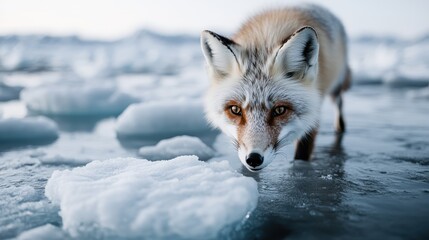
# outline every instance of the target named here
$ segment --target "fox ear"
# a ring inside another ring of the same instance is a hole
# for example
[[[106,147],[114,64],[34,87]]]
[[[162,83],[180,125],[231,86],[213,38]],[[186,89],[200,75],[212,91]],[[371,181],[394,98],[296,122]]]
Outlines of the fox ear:
[[[229,74],[234,70],[239,68],[238,60],[237,58],[239,49],[239,45],[227,38],[210,31],[206,30],[201,33],[201,44],[204,55],[209,67],[213,72],[219,76],[225,76]]]
[[[308,76],[308,72],[311,71],[315,74],[315,69],[317,69],[319,46],[317,35],[316,31],[312,27],[306,26],[296,31],[292,36],[285,40],[273,57],[272,71],[277,74],[281,74],[286,77],[306,78]]]

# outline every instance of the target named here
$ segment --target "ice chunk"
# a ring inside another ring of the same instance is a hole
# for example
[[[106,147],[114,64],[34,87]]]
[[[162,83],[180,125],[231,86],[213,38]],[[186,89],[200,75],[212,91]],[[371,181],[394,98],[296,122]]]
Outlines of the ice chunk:
[[[54,171],[45,188],[45,195],[55,204],[60,206],[63,223],[63,227],[71,236],[76,237],[90,233],[114,238],[118,237],[152,239],[206,239],[215,238],[220,231],[244,219],[246,215],[256,207],[258,196],[256,180],[244,176],[232,170],[227,162],[206,163],[198,160],[197,156],[183,156],[171,160],[150,162],[146,160],[130,158],[120,158],[102,161],[94,161],[83,167],[79,167],[72,170]]]
[[[116,115],[121,113],[126,107],[132,103],[139,102],[136,98],[130,96],[117,90],[114,84],[110,84],[109,82],[102,82],[89,84],[81,82],[70,82],[61,84],[47,85],[41,87],[25,89],[22,93],[21,97],[31,111],[44,114],[76,116],[81,115]]]
[[[117,135],[121,137],[132,136],[150,137],[154,136],[166,138],[181,135],[191,135],[205,133],[212,131],[205,120],[203,106],[201,100],[183,100],[179,101],[167,101],[153,102],[134,104],[128,107],[118,118],[116,126]]]
[[[199,157],[199,159],[206,160],[214,156],[214,151],[200,140],[200,139],[196,137],[186,136],[179,136],[160,141],[156,146],[147,146],[140,148],[139,152],[144,158],[152,160],[161,160],[170,159],[178,156],[185,155],[195,155]]]
[[[5,141],[11,142],[16,141],[34,141],[44,139],[54,139],[58,137],[58,129],[56,124],[51,120],[45,117],[27,117],[25,118],[14,118],[0,119],[0,142]]]
[[[65,233],[59,228],[50,224],[48,224],[28,230],[20,234],[17,238],[17,240],[57,240],[64,239],[67,237],[66,233]]]

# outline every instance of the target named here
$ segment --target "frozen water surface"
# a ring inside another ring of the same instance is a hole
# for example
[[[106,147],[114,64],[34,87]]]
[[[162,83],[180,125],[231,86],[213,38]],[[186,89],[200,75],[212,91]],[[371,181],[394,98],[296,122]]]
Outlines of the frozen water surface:
[[[360,86],[353,89],[347,96],[345,101],[348,130],[344,136],[336,136],[332,129],[332,108],[325,104],[322,124],[313,162],[291,161],[291,149],[287,149],[285,156],[278,158],[260,173],[250,173],[241,168],[227,141],[213,140],[211,146],[219,155],[213,161],[229,160],[239,172],[252,177],[258,182],[259,199],[257,207],[246,219],[230,228],[219,232],[219,236],[232,239],[288,237],[294,239],[322,238],[391,239],[423,239],[428,237],[429,231],[426,224],[429,213],[429,140],[428,105],[426,99],[407,97],[409,91],[395,90],[383,87],[368,87]],[[56,235],[70,237],[69,232],[62,230],[63,220],[59,214],[60,209],[44,196],[45,185],[54,170],[70,169],[93,160],[116,157],[137,156],[137,148],[123,148],[116,139],[114,119],[99,121],[91,130],[60,131],[60,138],[50,145],[9,148],[2,151],[0,164],[1,192],[0,237],[5,238],[13,237],[23,233],[21,238],[53,231]],[[94,233],[90,238],[102,237]]]
[[[204,119],[201,101],[207,84],[203,69],[198,38],[182,36],[167,37],[149,32],[141,32],[126,38],[112,42],[85,41],[75,37],[63,38],[32,36],[22,37],[16,36],[0,37],[1,75],[1,100],[13,100],[0,103],[0,140],[0,157],[0,238],[39,239],[70,239],[77,236],[88,239],[114,238],[121,239],[138,238],[150,233],[152,238],[200,238],[205,231],[204,238],[231,239],[429,239],[428,217],[429,211],[429,122],[427,50],[428,37],[411,42],[388,39],[366,38],[351,41],[351,64],[355,72],[355,84],[345,98],[347,133],[341,136],[334,133],[332,125],[334,110],[326,99],[313,162],[292,161],[293,145],[261,172],[251,173],[242,167],[228,139],[209,128]],[[167,196],[189,186],[194,193],[176,199],[186,202],[201,197],[210,207],[183,208],[174,215],[169,206],[179,206]],[[228,183],[230,178],[246,182],[256,180],[258,193],[252,192],[251,196],[257,196],[257,205],[253,211],[247,212],[256,201],[253,197],[237,197],[238,188],[246,183]],[[184,154],[206,154],[208,161],[202,162],[187,156],[181,165],[174,161],[150,162],[142,159],[139,150],[154,159],[167,159]],[[10,141],[12,131],[22,123],[20,134],[32,136],[39,131],[53,137],[48,140]],[[191,173],[171,182],[172,191],[140,206],[150,194],[168,187],[168,177],[185,172]],[[150,165],[156,169],[150,177],[145,171]],[[189,135],[191,139],[180,141],[180,135]],[[40,114],[46,114],[49,119],[37,120]],[[84,81],[71,83],[66,79],[75,78]],[[154,218],[168,213],[175,216]],[[157,188],[155,183],[165,184],[164,188]],[[21,99],[16,98],[23,87]],[[194,228],[201,224],[207,228]]]

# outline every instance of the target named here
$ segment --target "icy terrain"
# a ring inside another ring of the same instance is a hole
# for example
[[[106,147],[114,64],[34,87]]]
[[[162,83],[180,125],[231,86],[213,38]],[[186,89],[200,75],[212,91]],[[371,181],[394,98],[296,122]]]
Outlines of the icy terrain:
[[[354,85],[344,100],[347,131],[342,137],[333,133],[333,111],[328,98],[324,103],[321,127],[317,140],[314,160],[310,162],[292,161],[293,145],[259,173],[251,173],[242,168],[235,151],[228,138],[209,127],[205,121],[202,100],[207,83],[198,38],[193,36],[164,36],[150,31],[140,31],[134,35],[110,42],[83,40],[77,37],[25,36],[0,36],[0,156],[0,238],[37,239],[69,239],[76,238],[99,239],[155,238],[272,239],[319,239],[323,238],[348,239],[429,239],[427,221],[429,214],[429,92],[428,37],[405,41],[401,39],[368,37],[350,40],[350,58],[355,78]],[[197,155],[176,158],[182,155]]]

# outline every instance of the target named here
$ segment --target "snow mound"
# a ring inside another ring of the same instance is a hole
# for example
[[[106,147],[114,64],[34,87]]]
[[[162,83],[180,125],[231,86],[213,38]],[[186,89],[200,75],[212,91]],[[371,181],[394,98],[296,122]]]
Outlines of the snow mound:
[[[16,141],[34,141],[44,139],[53,139],[57,138],[59,134],[57,126],[53,121],[47,118],[43,117],[28,117],[24,118],[14,118],[0,119],[0,142],[5,141],[11,142]]]
[[[207,163],[198,160],[197,156],[183,156],[167,161],[159,161],[153,162],[145,160],[130,158],[121,158],[102,161],[94,161],[83,167],[76,168],[72,170],[54,171],[45,188],[45,195],[55,204],[60,206],[64,229],[73,237],[77,237],[90,233],[107,238],[123,237],[128,238],[155,239],[206,239],[215,238],[220,231],[243,219],[256,207],[258,196],[257,185],[255,180],[232,171],[227,162]]]
[[[50,85],[34,88],[27,89],[23,91],[21,96],[28,109],[34,112],[52,115],[66,115],[70,116],[89,115],[118,115],[129,105],[138,101],[137,99],[117,90],[115,85],[108,82],[102,82],[89,84],[80,82],[70,82],[58,84]]]
[[[195,137],[187,136],[179,136],[174,138],[166,139],[161,141],[155,146],[147,146],[140,148],[139,153],[142,156],[147,159],[154,160],[161,160],[170,159],[178,156],[185,155],[194,155],[198,156],[202,160],[207,160],[213,157],[215,153],[212,149],[202,142],[199,138]]]
[[[116,131],[119,137],[131,137],[135,136],[144,137],[150,137],[154,136],[166,138],[181,135],[191,135],[205,133],[212,131],[205,120],[203,106],[201,100],[183,100],[179,101],[165,101],[153,102],[134,104],[128,107],[118,118],[116,125]]]

